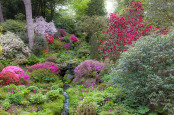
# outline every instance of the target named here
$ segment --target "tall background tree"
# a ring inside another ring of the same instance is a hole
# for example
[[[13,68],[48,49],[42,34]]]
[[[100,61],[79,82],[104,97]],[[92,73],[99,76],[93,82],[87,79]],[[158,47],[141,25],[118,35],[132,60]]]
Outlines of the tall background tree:
[[[29,45],[30,49],[34,48],[33,47],[34,41],[34,30],[33,26],[32,11],[31,4],[31,0],[23,0],[25,7],[26,14],[27,26],[28,33]]]
[[[4,22],[3,13],[2,14],[2,9],[1,0],[0,3],[0,22]]]
[[[90,0],[92,1],[88,3],[88,8],[86,10],[86,15],[91,16],[97,15],[98,16],[104,16],[106,14],[105,9],[104,0]]]

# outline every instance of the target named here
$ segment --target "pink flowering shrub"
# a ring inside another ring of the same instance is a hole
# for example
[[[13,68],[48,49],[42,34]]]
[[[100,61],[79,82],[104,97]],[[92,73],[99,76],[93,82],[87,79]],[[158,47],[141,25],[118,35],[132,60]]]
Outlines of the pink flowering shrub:
[[[72,34],[70,39],[74,42],[79,41],[77,37],[76,38],[74,34]]]
[[[63,37],[67,35],[69,34],[64,30],[66,29],[57,29],[61,34],[62,38]]]
[[[73,81],[73,82],[77,82],[78,81],[83,77],[88,78],[92,77],[93,78],[97,78],[95,77],[99,78],[100,77],[100,73],[101,71],[104,67],[104,63],[100,62],[96,60],[87,60],[83,62],[81,64],[75,68],[74,72],[76,77],[75,78]]]
[[[55,63],[51,62],[46,62],[42,64],[41,63],[37,64],[35,64],[32,66],[28,66],[26,67],[28,70],[30,72],[34,70],[46,68],[46,69],[50,69],[51,71],[52,72],[56,74],[58,74],[58,69],[59,69]]]
[[[6,72],[7,72],[7,71],[15,74],[18,79],[22,78],[27,79],[28,79],[31,77],[29,76],[23,71],[24,70],[19,67],[15,66],[8,66],[4,68],[1,73]]]
[[[63,47],[67,48],[65,49],[70,49],[70,44],[68,43],[64,43]]]

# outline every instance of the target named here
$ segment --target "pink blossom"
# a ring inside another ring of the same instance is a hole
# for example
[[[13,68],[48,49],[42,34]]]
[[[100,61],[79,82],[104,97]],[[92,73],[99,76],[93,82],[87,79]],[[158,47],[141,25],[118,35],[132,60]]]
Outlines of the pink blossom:
[[[76,38],[74,34],[72,34],[70,39],[74,42],[77,41],[79,41],[77,37]]]

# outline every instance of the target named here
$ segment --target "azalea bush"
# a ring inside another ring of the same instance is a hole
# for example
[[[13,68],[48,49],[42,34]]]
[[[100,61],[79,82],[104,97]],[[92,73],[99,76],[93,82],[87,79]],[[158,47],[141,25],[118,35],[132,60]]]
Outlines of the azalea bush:
[[[106,32],[103,32],[106,34],[107,40],[103,41],[98,41],[102,43],[101,44],[98,48],[103,57],[109,57],[113,59],[114,59],[118,58],[120,54],[128,49],[127,45],[132,45],[133,40],[134,41],[137,41],[141,36],[145,36],[150,34],[155,31],[160,29],[158,29],[153,27],[149,24],[147,23],[143,23],[143,16],[144,10],[141,4],[141,2],[137,1],[136,2],[132,2],[124,9],[123,14],[124,15],[119,15],[118,12],[112,13],[111,12],[110,16],[107,21],[109,26],[108,27],[104,27],[106,28]],[[164,30],[159,34],[167,34],[165,30]]]
[[[3,72],[7,72],[7,71],[15,74],[17,78],[21,79],[20,78],[28,79],[31,77],[27,75],[24,71],[24,70],[19,67],[15,66],[8,66],[6,67],[1,71]]]
[[[75,76],[75,80],[74,78],[73,82],[77,82],[83,78],[93,78],[100,79],[100,73],[104,67],[104,63],[94,60],[85,60],[85,61],[80,64],[80,65],[76,67],[74,71]]]
[[[4,72],[1,72],[0,75],[0,86],[5,86],[11,84],[20,85],[20,80],[16,74],[8,71]]]
[[[28,70],[30,72],[34,70],[40,69],[44,69],[43,68],[51,70],[51,72],[56,73],[54,74],[58,74],[58,71],[59,69],[56,63],[50,62],[46,62],[42,64],[41,63],[32,65],[33,66],[28,66],[26,67]]]
[[[137,103],[141,105],[145,105],[150,103],[155,105],[155,108],[161,107],[162,111],[168,110],[167,111],[171,114],[173,114],[174,110],[174,97],[173,93],[174,83],[174,63],[173,65],[174,60],[173,55],[174,57],[174,33],[173,31],[167,35],[159,36],[155,34],[155,35],[148,36],[138,40],[136,43],[133,43],[134,47],[130,47],[126,52],[122,53],[118,62],[114,68],[112,68],[112,72],[109,76],[114,76],[109,79],[114,83],[115,86],[120,86],[124,87],[127,92],[127,96],[126,98],[129,105],[135,106],[138,104]]]

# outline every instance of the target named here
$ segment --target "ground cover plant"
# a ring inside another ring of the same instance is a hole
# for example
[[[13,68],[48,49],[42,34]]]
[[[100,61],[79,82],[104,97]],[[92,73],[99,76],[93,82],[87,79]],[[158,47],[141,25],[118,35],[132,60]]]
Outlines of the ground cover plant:
[[[109,18],[106,18],[104,7],[104,0],[97,2],[97,0],[82,0],[84,1],[74,0],[69,1],[61,0],[58,2],[53,0],[43,2],[35,0],[24,0],[25,9],[18,0],[11,1],[7,0],[1,0],[0,5],[0,115],[84,115],[174,115],[174,88],[174,57],[174,30],[172,26],[174,21],[171,17],[167,27],[160,25],[153,15],[155,22],[147,22],[148,17],[152,9],[146,9],[155,3],[148,0],[142,0],[138,1],[132,0],[114,0],[122,4],[118,4],[118,12],[108,14]],[[173,6],[173,2],[163,0],[154,6],[160,4],[161,12],[165,13],[165,9]],[[26,2],[31,2],[33,17],[26,12],[26,20],[24,19],[25,14],[21,9],[28,11]],[[94,7],[99,9],[94,11]],[[16,15],[13,11],[18,11]],[[30,20],[30,16],[35,18]],[[168,17],[170,13],[167,11]],[[161,7],[165,4],[166,7]],[[171,15],[174,15],[172,11]]]

